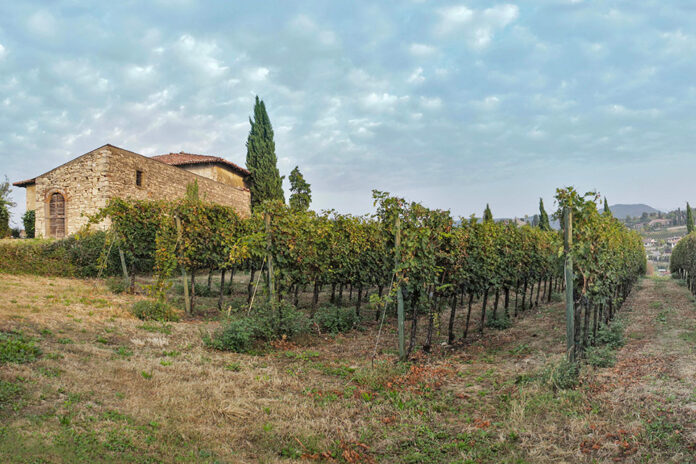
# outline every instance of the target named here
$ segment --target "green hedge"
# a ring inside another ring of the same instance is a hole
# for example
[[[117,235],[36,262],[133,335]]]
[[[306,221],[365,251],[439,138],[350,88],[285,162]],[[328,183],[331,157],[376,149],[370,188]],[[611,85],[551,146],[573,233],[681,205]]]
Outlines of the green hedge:
[[[99,263],[102,252],[107,253],[106,233],[101,231],[83,235],[78,238],[74,236],[59,240],[36,239],[16,240],[0,240],[0,272],[20,274],[30,274],[48,276],[77,277],[96,277],[99,273]],[[117,250],[114,246],[111,250],[108,260],[107,268],[102,272],[102,276],[117,275],[120,271],[120,264]]]

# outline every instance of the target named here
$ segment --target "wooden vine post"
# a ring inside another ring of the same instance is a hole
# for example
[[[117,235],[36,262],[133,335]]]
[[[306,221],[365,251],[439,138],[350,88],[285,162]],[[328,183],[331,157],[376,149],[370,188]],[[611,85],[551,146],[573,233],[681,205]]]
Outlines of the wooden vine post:
[[[119,250],[120,261],[122,269],[123,277],[124,281],[129,282],[129,277],[126,265],[125,256],[123,250],[119,247],[118,252]]]
[[[186,314],[191,314],[191,302],[189,296],[189,291],[188,280],[186,270],[184,266],[181,266],[181,270],[183,282],[185,310]],[[181,244],[183,239],[182,234],[183,234],[181,222],[180,218],[176,215],[175,217],[177,232],[177,244]]]
[[[575,332],[574,324],[575,320],[574,312],[573,277],[573,263],[571,251],[572,243],[572,210],[569,205],[564,208],[563,220],[564,218],[564,247],[565,257],[566,307],[567,356],[569,362],[575,362],[575,348],[574,344]]]
[[[403,295],[401,289],[400,277],[396,275],[397,282],[396,291],[397,303],[398,337],[399,359],[401,361],[406,361],[405,342],[404,313],[404,308]],[[398,268],[400,263],[400,247],[401,241],[400,218],[398,213],[395,222],[395,272]]]

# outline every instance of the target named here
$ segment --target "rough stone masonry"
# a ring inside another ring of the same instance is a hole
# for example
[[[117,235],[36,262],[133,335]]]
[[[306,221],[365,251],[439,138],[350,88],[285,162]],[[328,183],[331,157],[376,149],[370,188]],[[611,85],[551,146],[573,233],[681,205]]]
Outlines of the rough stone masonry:
[[[207,201],[233,207],[242,217],[250,214],[250,193],[247,182],[249,172],[233,163],[218,157],[186,154],[172,154],[151,158],[107,144],[72,160],[48,172],[29,180],[14,183],[15,186],[25,187],[27,195],[27,210],[36,210],[36,235],[42,237],[53,237],[57,238],[77,232],[88,220],[87,216],[97,212],[106,205],[109,199],[119,197],[124,198],[158,200],[171,200],[185,195],[187,185],[197,181],[201,198]],[[104,222],[96,227],[103,229],[108,228],[108,223]]]

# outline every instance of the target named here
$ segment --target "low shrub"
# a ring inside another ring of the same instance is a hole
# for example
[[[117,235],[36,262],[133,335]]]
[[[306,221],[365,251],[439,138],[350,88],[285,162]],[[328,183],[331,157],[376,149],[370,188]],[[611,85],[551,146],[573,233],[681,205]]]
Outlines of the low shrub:
[[[585,352],[586,362],[591,365],[599,368],[615,366],[616,361],[615,350],[606,344],[602,346],[592,346],[587,348]]]
[[[18,364],[31,362],[38,358],[42,353],[41,349],[37,346],[32,338],[26,336],[19,332],[0,332],[0,364],[5,363],[18,363]]]
[[[130,282],[122,277],[111,277],[106,280],[106,286],[112,293],[116,294],[120,294],[126,291],[130,286]]]
[[[162,322],[169,321],[178,321],[178,316],[174,309],[165,302],[164,301],[142,300],[133,304],[131,308],[131,313],[138,318],[142,320],[153,320]]]
[[[498,312],[495,316],[491,313],[489,313],[486,323],[486,326],[494,329],[501,330],[509,329],[512,325],[512,320],[503,312]]]
[[[221,328],[214,332],[212,336],[206,334],[203,338],[207,345],[220,350],[239,352],[248,352],[256,342],[267,342],[281,338],[293,339],[310,333],[312,325],[311,321],[304,313],[288,303],[282,302],[272,307],[266,304],[257,309],[249,316],[238,318],[232,318]]]
[[[236,352],[241,353],[248,352],[253,345],[255,338],[255,331],[254,322],[251,318],[231,319],[227,325],[216,331],[213,337],[204,337],[204,341],[207,345],[219,350]]]
[[[95,277],[99,275],[106,276],[116,275],[121,272],[120,260],[117,247],[110,244],[107,240],[107,233],[103,231],[95,231],[88,233],[81,233],[77,235],[70,236],[54,243],[58,246],[65,248],[69,260],[75,267],[77,277]],[[104,259],[106,260],[103,271],[100,266],[104,264]],[[105,256],[107,252],[109,255]]]
[[[116,275],[121,271],[117,247],[110,248],[107,242],[107,233],[102,231],[96,231],[91,233],[68,237],[60,240],[40,239],[14,240],[0,242],[0,272],[66,277],[90,277]],[[106,268],[100,271],[101,256],[111,250],[106,260]]]
[[[625,327],[621,320],[614,320],[610,325],[601,324],[598,330],[595,340],[595,345],[605,345],[613,349],[621,348],[625,343],[624,335]]]
[[[318,309],[314,316],[314,320],[323,331],[330,333],[341,333],[349,331],[354,328],[359,321],[354,309],[352,307],[346,308],[335,306],[326,306]]]
[[[310,333],[312,325],[310,320],[305,313],[299,310],[289,303],[285,302],[277,302],[272,308],[267,302],[254,312],[254,317],[258,322],[257,329],[262,339],[270,340],[284,336],[291,338]]]

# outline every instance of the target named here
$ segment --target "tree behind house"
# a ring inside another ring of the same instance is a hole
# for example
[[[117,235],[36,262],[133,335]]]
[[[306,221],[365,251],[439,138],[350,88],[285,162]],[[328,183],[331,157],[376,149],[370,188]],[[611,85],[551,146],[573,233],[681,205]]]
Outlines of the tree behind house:
[[[35,238],[35,210],[27,210],[23,216],[22,219],[25,230],[26,236],[28,238]]]
[[[250,179],[251,200],[252,208],[268,200],[285,200],[282,184],[283,177],[280,176],[277,166],[273,129],[263,101],[256,96],[253,121],[250,117],[251,127],[247,142],[247,150],[246,165],[251,174]]]
[[[310,185],[304,178],[297,165],[292,171],[289,176],[291,195],[289,200],[289,204],[292,209],[296,211],[307,211],[311,202],[311,190]]]
[[[9,199],[10,189],[10,183],[6,176],[5,181],[0,184],[0,238],[4,238],[10,235],[11,231],[9,226],[10,214],[9,208],[16,205]]]
[[[546,231],[551,230],[550,224],[549,217],[547,213],[544,208],[543,200],[544,199],[540,198],[539,207],[539,228]]]
[[[493,218],[491,210],[489,206],[489,204],[487,204],[483,214],[483,222],[493,222]]]
[[[612,214],[608,204],[607,198],[605,196],[604,201],[603,215],[610,215]]]

